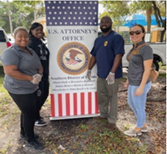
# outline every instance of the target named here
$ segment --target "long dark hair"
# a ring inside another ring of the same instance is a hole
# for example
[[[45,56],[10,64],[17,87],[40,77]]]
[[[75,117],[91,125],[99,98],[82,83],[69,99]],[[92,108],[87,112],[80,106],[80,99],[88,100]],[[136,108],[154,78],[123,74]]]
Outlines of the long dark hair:
[[[43,30],[43,25],[40,23],[36,22],[32,24],[29,31],[29,36],[32,37],[33,35],[31,31],[35,29],[40,26],[41,26]],[[45,40],[43,36],[42,39],[43,40]],[[44,34],[44,33],[43,32],[43,34]]]
[[[142,32],[144,33],[144,37],[143,35],[142,39],[144,42],[145,34],[145,29],[142,25],[138,24],[133,25],[131,28],[136,27],[134,26],[139,26],[142,30]]]

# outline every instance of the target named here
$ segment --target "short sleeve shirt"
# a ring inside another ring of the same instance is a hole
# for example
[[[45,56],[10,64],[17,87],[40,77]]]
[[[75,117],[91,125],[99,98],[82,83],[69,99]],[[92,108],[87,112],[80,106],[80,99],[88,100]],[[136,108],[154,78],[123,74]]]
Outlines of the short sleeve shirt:
[[[146,60],[153,59],[153,53],[152,49],[149,45],[145,45],[140,48],[139,49],[137,54],[132,55],[129,61],[128,76],[129,84],[135,86],[139,86],[141,82],[144,71],[144,66],[143,62]],[[143,41],[139,43],[136,46],[136,47],[146,42]],[[127,58],[130,54],[130,51],[127,55]],[[150,78],[149,80],[148,78],[147,83],[150,82]]]
[[[97,69],[97,73],[98,77],[102,78],[106,78],[109,73],[110,72],[114,62],[114,59],[117,54],[121,54],[123,55],[125,51],[124,50],[124,41],[121,35],[120,35],[114,31],[111,31],[107,36],[103,36],[103,35],[99,37],[95,40],[94,46],[91,52],[92,56],[96,57]],[[115,78],[121,78],[122,76],[122,61],[121,63],[117,69],[115,73]]]
[[[32,76],[38,73],[41,65],[40,61],[37,55],[32,49],[28,48],[27,49],[32,53],[30,54],[22,50],[15,44],[9,48],[4,51],[1,56],[2,65],[4,66],[9,65],[13,65],[17,66],[18,70],[19,71],[24,74],[26,74]],[[13,78],[10,76],[6,74],[5,73],[4,86],[9,92],[16,94],[29,94],[34,92],[38,89],[38,85],[36,84],[34,84],[27,80],[20,80]]]

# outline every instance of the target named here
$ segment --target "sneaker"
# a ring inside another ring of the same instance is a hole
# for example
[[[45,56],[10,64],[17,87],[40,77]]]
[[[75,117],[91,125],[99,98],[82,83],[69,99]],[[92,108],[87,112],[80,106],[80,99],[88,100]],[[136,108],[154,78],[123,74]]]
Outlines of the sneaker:
[[[48,124],[43,120],[39,119],[41,120],[39,120],[35,122],[35,126],[44,126]]]
[[[21,134],[20,133],[20,138],[25,140],[25,135]],[[37,139],[39,138],[39,135],[35,134],[34,133],[34,138]]]
[[[39,142],[35,139],[31,139],[31,140],[27,142],[25,146],[28,147],[34,148],[35,149],[40,150],[44,149],[44,148],[43,144]]]
[[[129,130],[124,132],[125,135],[132,136],[142,135],[142,132],[141,131],[137,132],[133,129],[131,129]]]
[[[141,130],[141,132],[148,132],[148,131],[147,127],[142,127]]]

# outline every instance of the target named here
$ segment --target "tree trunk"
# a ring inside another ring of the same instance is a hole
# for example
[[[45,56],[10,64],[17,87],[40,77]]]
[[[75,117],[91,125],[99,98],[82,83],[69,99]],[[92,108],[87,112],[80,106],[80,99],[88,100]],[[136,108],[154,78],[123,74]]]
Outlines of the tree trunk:
[[[166,30],[166,20],[167,19],[163,20],[162,19],[159,8],[157,7],[156,2],[157,1],[152,1],[153,6],[154,10],[155,17],[157,22],[157,26],[159,27],[164,27],[164,30],[160,32],[160,37],[159,41],[162,42],[163,40],[164,35]],[[162,26],[161,25],[162,22]]]
[[[147,22],[147,33],[150,33],[151,29],[151,13],[152,9],[150,8],[146,10],[146,14]]]
[[[158,9],[155,1],[152,1],[153,6],[154,10],[154,14],[156,19],[157,25],[159,27],[161,27],[159,17]]]
[[[36,20],[37,12],[38,11],[34,10],[34,20]]]
[[[10,9],[10,4],[8,0],[7,1],[8,12],[9,22],[11,35],[13,35],[13,27],[11,18]]]
[[[163,28],[164,26],[164,30],[162,31],[161,32],[160,38],[160,42],[163,42],[163,40],[166,30],[166,17],[164,21],[163,19],[162,26]],[[166,41],[166,38],[165,39]]]

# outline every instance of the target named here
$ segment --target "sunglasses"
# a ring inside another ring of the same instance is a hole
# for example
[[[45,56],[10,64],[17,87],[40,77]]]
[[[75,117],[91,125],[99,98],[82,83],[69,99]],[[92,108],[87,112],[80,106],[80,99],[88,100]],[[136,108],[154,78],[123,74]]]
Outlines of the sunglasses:
[[[130,31],[129,33],[130,35],[134,35],[134,34],[138,35],[142,33],[143,32],[138,30],[136,31]]]

